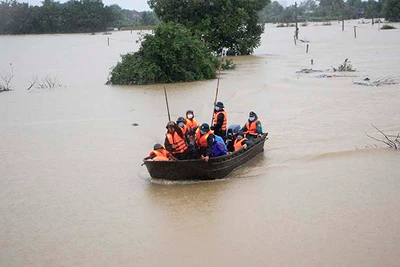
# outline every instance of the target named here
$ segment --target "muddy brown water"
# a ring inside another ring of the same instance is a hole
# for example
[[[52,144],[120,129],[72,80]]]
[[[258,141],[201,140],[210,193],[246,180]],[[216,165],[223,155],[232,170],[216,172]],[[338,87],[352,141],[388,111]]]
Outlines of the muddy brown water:
[[[244,124],[250,109],[258,114],[270,138],[265,145],[265,152],[222,181],[178,184],[152,181],[140,160],[147,155],[154,143],[163,141],[167,118],[162,85],[140,86],[104,86],[110,67],[116,63],[120,54],[138,50],[137,32],[117,32],[110,36],[77,34],[69,35],[0,36],[0,71],[10,70],[10,62],[15,76],[11,84],[14,90],[0,94],[0,266],[400,266],[400,154],[367,137],[365,133],[381,138],[371,124],[390,134],[400,133],[400,85],[365,87],[351,83],[367,77],[374,79],[400,75],[400,30],[378,31],[377,25],[361,25],[352,20],[342,32],[341,25],[324,26],[312,24],[300,28],[300,38],[309,40],[309,54],[304,43],[293,44],[293,28],[279,28],[268,24],[260,45],[252,56],[233,58],[238,69],[222,73],[218,99],[224,102],[229,115],[229,123]],[[199,82],[167,85],[171,115],[175,119],[192,108],[200,122],[210,122],[217,80]],[[347,57],[358,71],[350,74],[357,77],[317,78],[315,74],[300,74],[295,72],[304,68],[325,69],[341,64]],[[34,78],[56,77],[61,87],[51,89],[27,89]],[[357,39],[353,35],[353,26],[357,26]]]

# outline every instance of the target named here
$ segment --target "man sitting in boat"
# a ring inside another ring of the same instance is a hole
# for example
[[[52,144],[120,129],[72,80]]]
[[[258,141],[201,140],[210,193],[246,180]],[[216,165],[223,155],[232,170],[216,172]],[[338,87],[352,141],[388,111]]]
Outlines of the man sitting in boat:
[[[239,124],[234,124],[229,126],[227,132],[226,141],[225,141],[227,149],[229,152],[233,152],[234,150],[234,143],[237,133],[240,131],[241,127]]]
[[[170,153],[160,144],[158,143],[154,145],[153,149],[149,154],[149,156],[144,159],[146,160],[162,161],[166,161],[170,160]]]
[[[236,135],[236,138],[234,142],[234,150],[235,152],[243,148],[246,148],[251,145],[252,142],[245,137],[244,138],[244,133],[245,132],[241,131]]]
[[[179,117],[176,122],[182,131],[183,134],[186,138],[187,130],[186,121],[183,117]]]
[[[254,111],[250,111],[248,120],[241,130],[242,131],[244,132],[246,138],[251,141],[258,137],[258,136],[262,134],[262,128],[260,120],[259,120],[257,115]]]
[[[173,156],[179,160],[183,160],[186,159],[186,155],[187,145],[185,137],[182,132],[181,128],[173,121],[169,121],[166,126],[167,130],[164,145],[167,151],[169,151]]]
[[[194,117],[194,113],[193,110],[187,110],[186,113],[186,126],[188,129],[188,131],[193,131],[193,134],[195,131],[199,126],[198,122],[196,121]]]
[[[214,110],[213,125],[211,126],[211,130],[213,130],[215,134],[220,136],[224,139],[226,138],[227,122],[227,113],[225,110],[224,105],[222,102],[218,101],[215,106]]]
[[[203,123],[196,131],[196,142],[199,154],[200,154],[201,158],[208,162],[210,157],[212,156],[214,137],[214,135],[210,129],[209,125],[207,123]]]

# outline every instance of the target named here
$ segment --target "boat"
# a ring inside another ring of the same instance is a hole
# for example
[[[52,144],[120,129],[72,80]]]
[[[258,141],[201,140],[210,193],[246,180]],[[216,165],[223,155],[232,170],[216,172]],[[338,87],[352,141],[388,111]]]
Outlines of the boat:
[[[201,159],[167,161],[161,161],[143,160],[143,164],[147,167],[148,172],[153,179],[161,179],[174,181],[191,180],[213,180],[225,178],[234,170],[244,165],[253,158],[264,151],[264,144],[267,139],[268,133],[265,133],[253,140],[253,143],[249,146],[238,151],[222,156],[212,158],[207,162]]]

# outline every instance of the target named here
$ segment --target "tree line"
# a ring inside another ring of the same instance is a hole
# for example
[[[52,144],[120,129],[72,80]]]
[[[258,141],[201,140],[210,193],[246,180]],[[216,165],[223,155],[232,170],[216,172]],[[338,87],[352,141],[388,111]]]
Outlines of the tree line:
[[[154,25],[159,21],[154,13],[149,11],[139,12],[123,9],[117,5],[105,6],[101,0],[72,0],[62,3],[52,0],[44,0],[41,6],[32,6],[27,3],[19,2],[15,0],[6,0],[0,2],[0,34],[30,34],[53,33],[67,33],[104,31],[108,28],[118,28],[131,26],[150,25]]]
[[[290,23],[295,21],[297,13],[297,21],[323,21],[334,20],[368,18],[366,19],[380,18],[384,18],[389,21],[394,22],[400,21],[400,0],[380,0],[376,1],[372,0],[365,1],[357,0],[347,0],[346,2],[342,0],[306,0],[301,2],[300,2],[298,6],[292,5],[285,8],[276,1],[272,2],[263,9],[260,13],[260,22],[265,23]]]

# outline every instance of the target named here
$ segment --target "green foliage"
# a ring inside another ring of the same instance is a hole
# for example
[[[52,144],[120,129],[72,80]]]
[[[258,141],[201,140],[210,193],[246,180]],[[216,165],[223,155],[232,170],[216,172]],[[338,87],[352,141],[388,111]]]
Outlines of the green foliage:
[[[252,53],[256,47],[260,45],[261,38],[264,28],[263,24],[259,24],[258,17],[258,13],[262,8],[268,4],[270,0],[219,0],[211,1],[201,0],[193,1],[171,0],[148,0],[149,5],[163,22],[172,22],[184,25],[194,34],[202,38],[202,39],[211,50],[221,54],[223,46],[229,48],[228,55],[247,55]]]
[[[41,7],[28,5],[28,3],[20,3],[16,0],[6,1],[0,1],[0,34],[18,34],[41,33],[64,33],[87,32],[95,32],[104,31],[108,28],[112,28],[126,26],[155,25],[158,21],[154,12],[147,11],[139,12],[122,9],[117,5],[105,6],[101,0],[70,0],[62,4],[53,0],[44,0]]]
[[[389,25],[385,24],[387,25],[384,25],[380,28],[384,30],[393,29],[397,29],[393,26]]]
[[[165,83],[194,81],[215,78],[218,61],[203,44],[199,39],[193,36],[189,30],[180,25],[172,23],[160,23],[155,27],[153,35],[149,34],[143,35],[141,47],[138,52],[122,55],[122,61],[118,63],[111,71],[108,83],[115,84],[142,84]]]
[[[226,59],[222,58],[220,61],[222,71],[223,70],[228,70],[235,69],[236,67],[236,63],[235,65],[232,59]]]
[[[400,20],[400,1],[398,0],[386,0],[384,6],[384,15],[386,20],[393,22],[399,22]]]
[[[333,68],[334,71],[345,72],[353,72],[357,70],[352,68],[354,67],[351,65],[349,60],[347,59],[345,59],[344,63],[340,65],[339,65],[337,69],[335,68]]]

